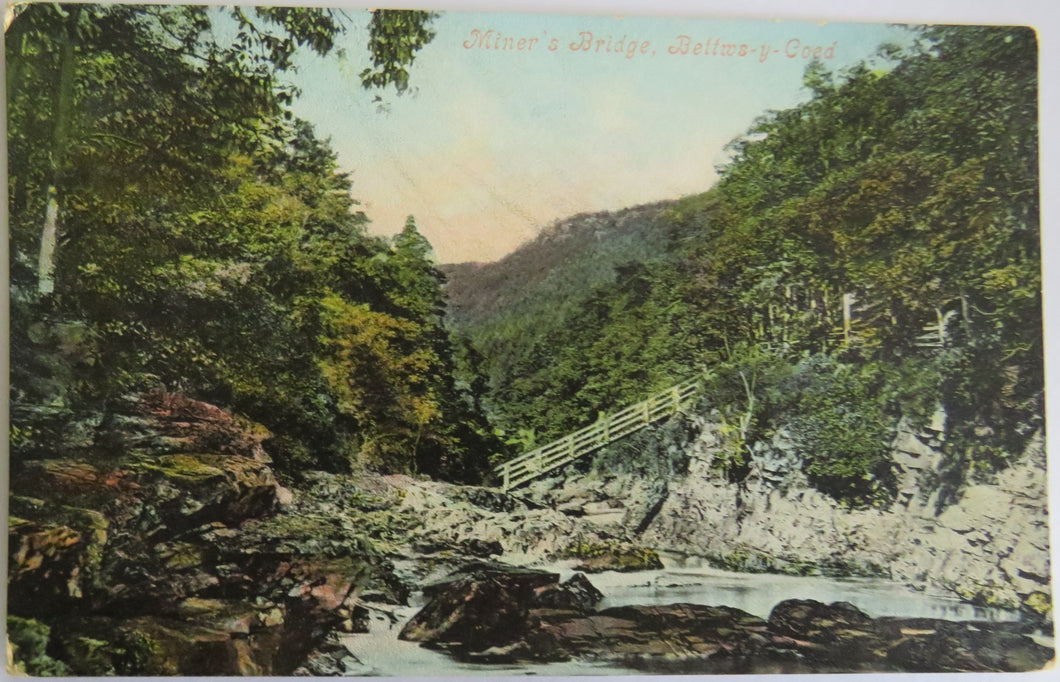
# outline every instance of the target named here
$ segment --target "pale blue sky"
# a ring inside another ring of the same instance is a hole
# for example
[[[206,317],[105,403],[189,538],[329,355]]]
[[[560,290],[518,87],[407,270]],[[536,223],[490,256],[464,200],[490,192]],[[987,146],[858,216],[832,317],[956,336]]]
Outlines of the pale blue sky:
[[[343,168],[353,173],[354,192],[373,221],[372,232],[389,235],[401,230],[406,215],[413,214],[442,262],[498,259],[554,221],[579,212],[612,209],[704,191],[711,186],[726,143],[746,130],[755,117],[767,110],[790,107],[809,95],[800,84],[807,62],[800,51],[806,46],[834,47],[834,57],[823,62],[836,70],[870,56],[881,42],[903,39],[905,31],[883,24],[857,24],[446,12],[435,23],[436,39],[420,53],[412,72],[413,94],[384,93],[390,111],[380,112],[371,95],[360,88],[357,74],[365,65],[366,13],[350,12],[350,29],[344,40],[349,59],[305,60],[297,80],[305,92],[295,108],[298,115],[315,123],[320,134],[331,137]],[[515,38],[539,38],[529,51],[464,48],[476,29]],[[628,58],[626,53],[570,50],[571,43],[581,44],[587,30],[597,40],[651,42],[647,53]],[[697,41],[713,50],[713,41],[749,45],[747,57],[690,54]],[[682,35],[690,36],[689,55],[671,55],[668,48]],[[548,51],[552,37],[559,41],[556,52]],[[762,44],[769,46],[764,62],[760,57]]]

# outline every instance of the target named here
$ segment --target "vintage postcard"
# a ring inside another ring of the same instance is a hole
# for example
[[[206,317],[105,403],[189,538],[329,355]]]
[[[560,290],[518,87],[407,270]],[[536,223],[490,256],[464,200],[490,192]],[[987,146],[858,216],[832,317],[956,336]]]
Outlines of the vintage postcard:
[[[963,672],[1056,671],[1046,455],[1039,152],[1039,38],[1031,26],[861,23],[285,6],[10,3],[5,20],[10,342],[7,673],[48,676],[444,676]]]

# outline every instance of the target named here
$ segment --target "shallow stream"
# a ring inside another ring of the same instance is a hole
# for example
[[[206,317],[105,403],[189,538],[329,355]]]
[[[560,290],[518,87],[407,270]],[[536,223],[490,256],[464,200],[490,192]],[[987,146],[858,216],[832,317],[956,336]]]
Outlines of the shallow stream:
[[[870,578],[836,578],[737,573],[712,568],[702,559],[663,555],[664,569],[631,573],[608,572],[587,577],[606,596],[598,608],[636,604],[647,605],[681,603],[731,606],[765,619],[777,603],[786,599],[813,599],[823,602],[848,601],[871,616],[926,617],[953,620],[1016,621],[1019,617],[1016,611],[973,606],[938,592],[920,591],[884,579]],[[640,674],[645,672],[620,665],[576,661],[559,663],[506,665],[456,662],[443,653],[426,649],[414,643],[400,641],[396,638],[404,624],[423,604],[394,609],[398,620],[393,626],[385,615],[374,614],[371,633],[351,635],[344,639],[344,644],[367,667],[355,673],[395,676],[501,676],[529,674],[550,676]],[[541,567],[560,574],[564,581],[573,574],[574,560]]]

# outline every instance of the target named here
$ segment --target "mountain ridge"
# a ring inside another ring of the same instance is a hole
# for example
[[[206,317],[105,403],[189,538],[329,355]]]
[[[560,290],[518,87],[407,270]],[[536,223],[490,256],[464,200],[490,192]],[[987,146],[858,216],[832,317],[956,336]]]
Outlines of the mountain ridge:
[[[438,267],[446,275],[450,323],[455,329],[463,330],[499,317],[507,317],[524,306],[533,309],[553,305],[569,289],[583,291],[614,280],[614,267],[627,262],[647,262],[663,257],[669,236],[665,214],[676,202],[671,199],[621,209],[578,214],[555,221],[536,236],[497,261],[443,264]],[[666,239],[650,239],[651,234],[666,232]]]

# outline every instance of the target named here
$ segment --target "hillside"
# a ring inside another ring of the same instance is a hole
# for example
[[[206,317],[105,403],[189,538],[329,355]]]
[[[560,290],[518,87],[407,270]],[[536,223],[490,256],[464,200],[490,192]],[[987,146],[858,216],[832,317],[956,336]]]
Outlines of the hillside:
[[[597,410],[671,381],[672,377],[664,371],[660,376],[639,375],[635,370],[646,365],[631,352],[633,347],[652,338],[648,330],[627,330],[641,341],[609,342],[606,331],[614,331],[611,297],[642,288],[644,273],[665,268],[675,234],[670,212],[675,202],[660,202],[611,212],[583,214],[559,221],[500,261],[486,264],[474,263],[441,266],[448,279],[448,324],[462,351],[464,379],[500,428],[522,448],[539,438],[553,436],[594,416]],[[575,366],[570,363],[606,355],[606,346],[621,351],[622,355],[609,358],[607,364],[620,371]],[[594,331],[601,332],[601,349],[589,354],[584,347]],[[545,364],[558,374],[546,377],[538,371]],[[618,389],[609,383],[612,379],[630,384]],[[572,352],[569,362],[555,355],[566,351]],[[567,410],[551,410],[548,406],[563,405]],[[639,307],[639,300],[628,301],[634,307]]]
[[[439,268],[448,276],[449,322],[457,330],[473,330],[503,318],[526,317],[536,318],[539,311],[566,307],[577,293],[614,280],[614,266],[627,262],[651,262],[665,254],[668,233],[663,215],[673,202],[659,202],[615,211],[581,214],[558,221],[502,259],[491,263],[466,263],[443,265]]]
[[[837,75],[810,68],[804,80],[813,97],[799,107],[765,115],[730,146],[734,156],[711,191],[662,205],[566,220],[496,265],[450,268],[451,327],[462,339],[465,377],[481,372],[479,399],[512,446],[527,450],[593,421],[601,414],[693,377],[703,378],[711,409],[739,437],[716,465],[737,482],[749,475],[749,455],[783,429],[794,433],[804,472],[820,491],[855,504],[888,504],[897,493],[897,466],[885,448],[903,418],[919,426],[947,414],[944,505],[973,479],[988,478],[1006,467],[1041,426],[1043,397],[1038,203],[1037,144],[1033,34],[1020,29],[935,29],[923,32],[933,47],[901,55],[889,71],[859,67]],[[984,91],[982,78],[999,74]]]

